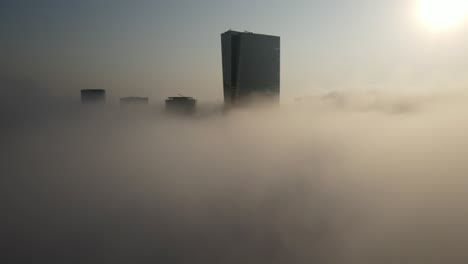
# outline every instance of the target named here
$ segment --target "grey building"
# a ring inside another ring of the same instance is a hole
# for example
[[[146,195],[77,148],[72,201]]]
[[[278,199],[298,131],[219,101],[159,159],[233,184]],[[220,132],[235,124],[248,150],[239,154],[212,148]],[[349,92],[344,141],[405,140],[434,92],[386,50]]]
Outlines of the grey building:
[[[183,96],[179,96],[177,97],[169,97],[165,102],[166,111],[167,113],[176,114],[194,114],[196,111],[196,106],[197,102],[194,98],[190,97]]]
[[[222,54],[224,98],[225,105],[229,106],[236,105],[242,105],[248,103],[253,99],[267,100],[275,103],[279,103],[280,89],[280,37],[246,32],[230,31],[221,34]]]
[[[81,90],[81,99],[82,103],[91,104],[98,104],[105,103],[106,99],[106,94],[105,90],[101,89],[83,89],[85,90]]]

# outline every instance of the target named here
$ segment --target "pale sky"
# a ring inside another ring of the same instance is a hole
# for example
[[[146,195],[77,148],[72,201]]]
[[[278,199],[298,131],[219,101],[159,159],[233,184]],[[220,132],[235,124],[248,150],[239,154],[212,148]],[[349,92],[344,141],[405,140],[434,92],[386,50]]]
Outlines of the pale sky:
[[[214,0],[85,0],[75,1],[53,0],[1,0],[0,5],[0,76],[23,79],[46,88],[50,94],[61,96],[77,96],[80,88],[105,88],[109,97],[136,96],[149,96],[153,100],[160,100],[179,93],[195,97],[201,101],[222,101],[222,87],[220,34],[229,29],[281,36],[281,86],[283,102],[325,90],[368,89],[403,90],[468,89],[468,23],[463,21],[449,28],[436,31],[420,21],[417,0],[318,0],[280,1],[242,0],[236,1]]]

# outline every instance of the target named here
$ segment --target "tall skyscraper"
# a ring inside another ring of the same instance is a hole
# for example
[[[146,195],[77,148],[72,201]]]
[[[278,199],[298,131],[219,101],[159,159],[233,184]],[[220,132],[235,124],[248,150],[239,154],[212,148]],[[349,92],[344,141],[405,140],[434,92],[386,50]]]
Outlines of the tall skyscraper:
[[[238,32],[229,30],[221,35],[224,90],[224,103],[229,106],[248,104],[253,99],[267,100],[275,103],[279,103],[280,89],[280,37],[258,34],[247,32]]]

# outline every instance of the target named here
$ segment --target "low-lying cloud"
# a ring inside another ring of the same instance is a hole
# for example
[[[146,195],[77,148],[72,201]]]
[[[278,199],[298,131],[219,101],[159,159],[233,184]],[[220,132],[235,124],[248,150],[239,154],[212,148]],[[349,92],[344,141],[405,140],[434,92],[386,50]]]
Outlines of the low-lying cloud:
[[[12,111],[26,106],[19,104],[5,108],[2,117],[14,113],[19,116],[3,130],[0,173],[2,202],[1,239],[4,263],[308,263],[465,263],[468,259],[465,247],[468,241],[468,212],[465,207],[468,166],[468,126],[463,123],[468,115],[468,96],[457,94],[416,96],[375,93],[334,93],[306,98],[280,109],[246,109],[224,114],[220,111],[202,110],[203,114],[192,118],[175,118],[152,112],[141,117],[124,115],[117,109],[95,112],[76,106],[69,108],[64,104],[55,104],[41,114],[40,122],[32,122],[37,118],[21,118],[37,111]]]

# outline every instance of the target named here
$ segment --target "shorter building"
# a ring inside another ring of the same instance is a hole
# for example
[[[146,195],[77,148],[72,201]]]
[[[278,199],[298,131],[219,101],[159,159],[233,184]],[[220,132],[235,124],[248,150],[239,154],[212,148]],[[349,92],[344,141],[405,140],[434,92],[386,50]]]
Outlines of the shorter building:
[[[81,90],[81,101],[82,103],[91,104],[101,104],[105,103],[106,99],[106,93],[104,89],[85,89]]]
[[[190,97],[183,96],[179,96],[177,97],[169,97],[165,102],[165,108],[167,113],[182,114],[194,114],[196,111],[196,106],[197,102],[194,98]]]
[[[120,98],[120,106],[125,108],[129,107],[133,108],[134,107],[144,107],[148,106],[149,102],[149,101],[148,97],[127,97],[123,98]]]

